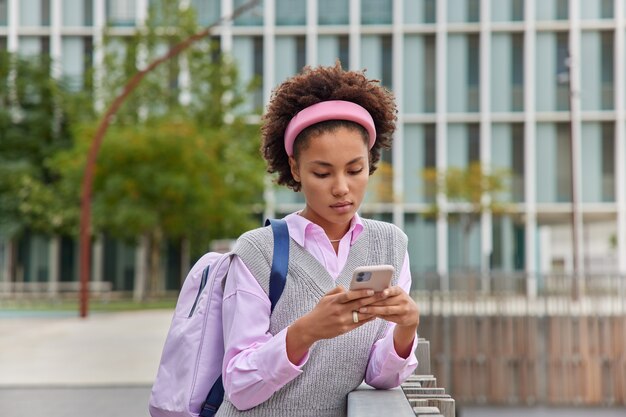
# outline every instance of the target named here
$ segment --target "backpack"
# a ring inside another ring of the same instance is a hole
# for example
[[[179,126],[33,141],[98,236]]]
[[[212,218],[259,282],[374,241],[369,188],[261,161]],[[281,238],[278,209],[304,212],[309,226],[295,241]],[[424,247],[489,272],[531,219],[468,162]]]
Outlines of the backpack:
[[[152,417],[213,417],[222,402],[224,393],[221,376],[224,347],[222,323],[223,282],[228,271],[233,253],[229,252],[224,254],[211,252],[202,256],[191,269],[183,283],[177,302],[173,318],[166,339],[155,381],[153,385],[149,402],[149,411]],[[274,240],[273,258],[270,275],[269,297],[272,311],[284,288],[288,268],[289,248],[289,237],[287,225],[284,220],[267,220],[266,225],[271,224]]]

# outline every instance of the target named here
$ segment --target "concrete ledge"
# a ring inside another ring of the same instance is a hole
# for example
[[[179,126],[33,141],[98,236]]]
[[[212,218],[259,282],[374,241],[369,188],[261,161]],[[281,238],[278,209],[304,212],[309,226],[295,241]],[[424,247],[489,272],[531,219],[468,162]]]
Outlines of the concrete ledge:
[[[388,390],[377,390],[363,383],[355,390],[348,395],[347,417],[378,417],[383,413],[388,416],[401,417],[415,417],[415,414],[404,393],[400,387]]]

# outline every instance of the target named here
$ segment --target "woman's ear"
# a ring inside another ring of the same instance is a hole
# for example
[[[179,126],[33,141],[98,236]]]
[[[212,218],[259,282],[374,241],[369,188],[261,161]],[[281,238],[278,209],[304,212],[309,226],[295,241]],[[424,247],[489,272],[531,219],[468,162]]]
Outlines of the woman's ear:
[[[300,178],[299,169],[297,162],[294,158],[293,156],[289,156],[289,163],[292,176],[296,182],[300,182]]]

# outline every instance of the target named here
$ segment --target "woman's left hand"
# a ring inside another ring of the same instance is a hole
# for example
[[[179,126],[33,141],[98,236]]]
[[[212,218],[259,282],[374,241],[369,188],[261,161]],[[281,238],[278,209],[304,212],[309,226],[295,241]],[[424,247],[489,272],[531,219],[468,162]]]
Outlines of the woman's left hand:
[[[385,289],[381,295],[383,297],[374,302],[359,309],[359,313],[367,313],[397,324],[394,330],[394,344],[397,354],[404,358],[408,358],[414,340],[419,323],[419,308],[413,299],[400,287],[395,286]]]
[[[419,310],[417,305],[413,299],[399,286],[394,286],[384,290],[381,294],[382,298],[369,305],[360,308],[358,313],[364,313],[371,314],[391,322],[395,323],[399,326],[417,328],[419,323]]]

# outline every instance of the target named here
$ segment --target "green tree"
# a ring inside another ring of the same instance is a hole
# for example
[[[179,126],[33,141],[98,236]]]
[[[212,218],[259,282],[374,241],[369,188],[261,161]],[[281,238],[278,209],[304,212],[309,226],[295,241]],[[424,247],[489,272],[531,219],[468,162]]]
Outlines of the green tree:
[[[258,126],[248,124],[237,108],[243,101],[247,90],[238,80],[237,68],[229,58],[221,54],[211,39],[207,39],[193,45],[177,58],[149,73],[121,108],[108,131],[98,156],[93,194],[93,230],[130,240],[143,236],[149,243],[150,253],[149,260],[150,291],[156,290],[162,242],[166,239],[183,239],[191,242],[196,254],[206,251],[208,243],[214,239],[233,238],[255,225],[253,213],[262,203],[263,167],[259,153]],[[152,2],[146,25],[121,43],[118,38],[104,37],[105,63],[98,79],[102,86],[100,100],[110,102],[138,66],[148,63],[178,42],[199,31],[193,10],[180,8],[177,1]],[[54,160],[54,167],[61,176],[78,191],[96,122],[81,123],[77,131],[77,142],[71,151],[60,153]],[[187,69],[187,86],[178,83],[182,66]]]
[[[482,214],[486,212],[501,213],[507,211],[507,204],[503,201],[502,196],[509,188],[508,182],[509,174],[507,170],[489,170],[479,162],[472,162],[467,168],[450,167],[446,170],[438,170],[434,168],[428,168],[423,171],[426,188],[435,194],[442,193],[447,202],[460,204],[460,210],[446,213],[449,221],[459,221],[463,235],[463,264],[466,269],[469,264],[469,240],[471,232],[480,220]],[[436,198],[429,215],[438,216],[441,211]]]
[[[77,218],[65,210],[66,194],[59,182],[59,177],[49,166],[49,160],[58,151],[69,148],[72,142],[67,108],[71,97],[60,82],[50,76],[51,60],[46,56],[27,58],[2,51],[0,55],[0,137],[0,233],[9,237],[15,236],[25,229],[48,234],[68,233]]]

